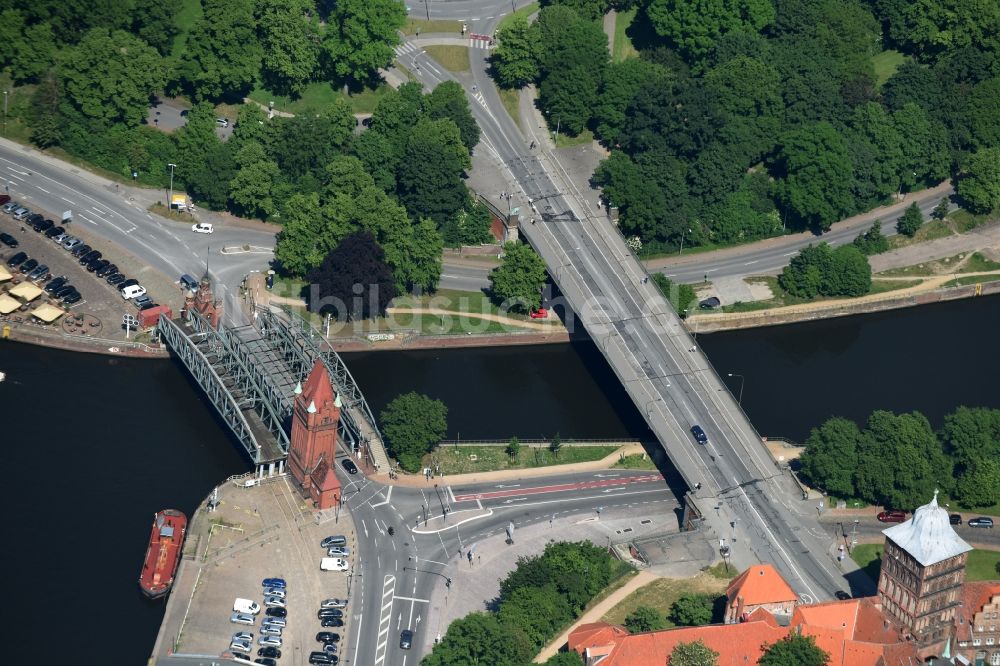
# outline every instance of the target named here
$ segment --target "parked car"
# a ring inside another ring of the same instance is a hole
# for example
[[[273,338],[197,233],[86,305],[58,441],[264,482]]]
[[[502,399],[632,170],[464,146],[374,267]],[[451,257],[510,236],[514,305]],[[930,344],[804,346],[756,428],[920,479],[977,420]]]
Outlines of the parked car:
[[[86,244],[75,246],[71,251],[72,256],[79,258],[94,250],[92,247]]]
[[[839,600],[848,600],[852,598],[850,594],[842,590],[837,590],[834,594],[835,598]]]
[[[340,640],[340,635],[335,632],[322,631],[324,632],[319,632],[316,636],[316,640],[320,642],[327,643],[338,643]]]
[[[54,293],[55,298],[61,299],[68,295],[77,291],[76,288],[71,285],[67,284]]]
[[[331,665],[337,663],[332,656],[324,652],[311,652],[309,655],[309,664],[318,665]]]
[[[321,608],[346,608],[348,601],[345,599],[333,598],[329,598],[321,602]]]
[[[252,633],[243,631],[233,633],[232,641],[241,641],[252,642],[254,637]]]
[[[273,659],[269,658],[258,658],[254,660],[254,663],[260,664],[264,666],[277,666],[277,662]]]
[[[14,211],[13,217],[18,220],[23,220],[27,218],[31,214],[31,210],[27,208],[22,207]]]
[[[343,610],[335,608],[322,608],[317,613],[318,618],[321,619],[324,617],[343,617]]]
[[[88,263],[86,267],[87,271],[96,273],[100,270],[105,268],[110,265],[110,261],[106,259],[98,259]]]
[[[57,228],[52,220],[44,219],[33,225],[36,232],[43,233],[47,232],[53,228]]]
[[[358,473],[358,468],[352,460],[348,458],[343,458],[341,461],[341,465],[348,473],[352,475]]]
[[[413,633],[410,629],[405,629],[401,631],[400,638],[400,649],[410,649],[412,646],[413,637]]]
[[[350,565],[344,560],[340,558],[330,557],[326,557],[321,559],[320,569],[324,571],[347,571]]]
[[[707,435],[700,425],[695,424],[691,428],[691,432],[695,439],[698,443],[703,445],[708,443],[708,437]]]
[[[281,578],[274,577],[272,578],[267,578],[263,579],[262,584],[262,588],[280,588],[284,589],[287,588],[287,584],[285,580]]]
[[[15,248],[19,246],[19,241],[15,238],[9,234],[5,233],[0,233],[0,242],[7,246],[11,248]]]
[[[539,308],[532,308],[529,313],[530,318],[535,319],[543,319],[548,318],[549,314],[547,309],[543,307]]]
[[[252,650],[252,643],[244,641],[239,641],[233,640],[228,648],[232,651],[242,652],[249,654]]]
[[[103,267],[96,270],[97,277],[105,278],[118,272],[118,268],[115,264],[108,262],[108,264]]]
[[[53,226],[44,232],[46,237],[50,239],[53,239],[60,235],[65,233],[64,227],[60,226]]]
[[[283,627],[287,626],[287,618],[279,617],[274,617],[266,616],[262,622],[262,626],[274,626]]]
[[[45,291],[51,294],[53,294],[65,285],[68,280],[67,276],[59,276],[50,281],[45,287]]]
[[[105,278],[107,283],[112,286],[116,286],[123,282],[127,280],[127,278],[124,274],[118,273],[111,273]]]
[[[336,654],[338,651],[338,646],[332,643],[328,643],[323,645],[322,651],[331,654]]]
[[[213,233],[214,229],[212,224],[203,222],[199,222],[192,225],[191,230],[196,233],[209,234]]]
[[[886,511],[879,512],[876,517],[879,522],[902,522],[906,520],[906,512],[899,510],[884,510]]]
[[[6,214],[11,214],[20,207],[19,203],[15,201],[9,201],[3,205],[2,209]]]
[[[235,612],[231,616],[231,622],[233,623],[247,625],[255,625],[255,619],[253,615],[245,613]]]
[[[22,251],[12,256],[7,262],[8,266],[13,268],[17,267],[23,263],[28,260],[28,255]]]
[[[144,295],[146,292],[145,288],[137,284],[130,285],[121,289],[121,295],[123,299],[128,300]]]
[[[103,256],[101,252],[96,250],[92,250],[88,252],[79,256],[79,264],[85,266],[95,259],[99,259]]]
[[[158,304],[150,300],[147,302],[145,302],[139,306],[139,310],[142,311],[158,307]]]
[[[335,546],[343,546],[347,544],[347,540],[345,536],[341,535],[330,535],[321,540],[320,545],[323,548],[327,548]]]
[[[28,279],[33,281],[41,278],[48,274],[49,268],[46,264],[40,264],[28,274]]]
[[[35,258],[30,258],[24,262],[20,265],[19,270],[23,273],[27,274],[34,270],[40,264]]]
[[[82,300],[82,296],[79,292],[75,290],[62,298],[62,303],[66,305],[71,305],[76,303]]]
[[[216,122],[218,127],[223,128],[225,128],[229,126],[229,120],[225,118],[217,118]]]
[[[67,251],[71,251],[75,249],[83,243],[83,241],[73,236],[71,236],[63,241],[62,245]]]
[[[963,521],[960,514],[950,514],[949,521],[951,525],[961,525]]]
[[[45,219],[43,215],[36,213],[32,213],[23,220],[26,224],[34,228],[40,223],[44,221]]]
[[[8,195],[3,194],[5,195],[0,195],[0,206],[3,206],[7,204],[11,201],[11,197]]]
[[[267,647],[268,646],[278,648],[282,647],[282,641],[281,637],[275,636],[260,636],[258,639],[258,645]]]
[[[270,607],[265,610],[265,615],[270,617],[274,617],[283,618],[287,616],[287,608]]]
[[[986,528],[993,528],[993,519],[989,517],[978,517],[968,520],[967,524],[969,527]]]
[[[286,603],[284,599],[274,596],[265,596],[264,599],[265,606],[278,607],[286,608]]]
[[[335,618],[330,617],[321,619],[321,627],[332,627],[336,628],[343,627],[345,622],[340,618]]]
[[[262,626],[260,630],[260,635],[278,636],[282,636],[282,628],[275,626],[268,625],[266,626]]]
[[[284,588],[270,587],[268,588],[264,588],[263,594],[266,596],[276,596],[282,598],[286,598],[286,592]]]
[[[153,304],[153,302],[147,294],[144,294],[133,299],[133,304],[141,310],[147,308]]]
[[[329,557],[346,557],[350,556],[350,549],[345,546],[335,546],[328,549],[327,553]]]
[[[262,657],[271,658],[281,658],[281,651],[276,648],[272,647],[265,647],[261,648],[257,651],[258,656]]]

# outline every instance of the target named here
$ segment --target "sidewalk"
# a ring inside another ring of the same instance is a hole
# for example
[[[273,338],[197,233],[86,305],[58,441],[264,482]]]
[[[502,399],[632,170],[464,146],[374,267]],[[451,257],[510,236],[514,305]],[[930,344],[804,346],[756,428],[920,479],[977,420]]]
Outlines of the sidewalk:
[[[569,635],[574,629],[583,624],[597,621],[615,606],[635,591],[658,578],[648,570],[642,570],[623,586],[589,609],[573,624],[546,646],[534,659],[533,663],[542,663],[558,653],[561,647],[567,643]]]

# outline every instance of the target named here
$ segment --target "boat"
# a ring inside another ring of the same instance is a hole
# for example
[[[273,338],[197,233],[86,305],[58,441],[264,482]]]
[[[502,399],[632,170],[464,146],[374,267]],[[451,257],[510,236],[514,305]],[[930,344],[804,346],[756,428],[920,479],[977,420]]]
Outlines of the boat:
[[[152,527],[152,532],[139,580],[140,589],[148,598],[155,599],[165,596],[171,589],[180,560],[187,526],[187,517],[182,512],[166,508],[155,515]]]

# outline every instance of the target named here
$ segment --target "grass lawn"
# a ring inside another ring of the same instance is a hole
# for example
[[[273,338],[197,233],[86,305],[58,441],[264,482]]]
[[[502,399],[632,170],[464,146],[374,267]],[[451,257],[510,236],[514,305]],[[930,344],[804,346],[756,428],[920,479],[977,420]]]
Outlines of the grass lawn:
[[[486,295],[479,291],[466,291],[442,289],[432,294],[417,297],[409,295],[397,297],[392,303],[392,307],[404,307],[413,308],[418,307],[442,309],[459,313],[493,314],[527,321],[531,321],[527,315],[519,314],[505,311],[495,306]]]
[[[284,277],[276,275],[271,293],[275,295],[290,298],[304,298],[306,287],[308,283],[306,280],[298,278]]]
[[[983,215],[977,215],[961,209],[952,212],[947,217],[947,221],[950,223],[957,233],[964,233],[981,225],[1000,220],[1000,211],[995,212]]]
[[[966,262],[961,267],[958,272],[965,273],[991,271],[1000,269],[1000,262],[993,261],[987,258],[980,253],[977,252],[972,254]]]
[[[928,220],[917,231],[912,238],[901,234],[894,234],[887,237],[890,245],[890,249],[896,249],[921,242],[949,236],[955,233],[947,222],[939,220]]]
[[[520,89],[510,89],[498,88],[499,95],[504,108],[508,114],[520,128],[519,100],[520,98]]]
[[[879,273],[874,277],[906,277],[910,276],[917,277],[927,277],[952,272],[952,268],[964,259],[967,255],[965,253],[937,260],[929,261],[914,265],[891,269]],[[987,268],[982,270],[992,270]]]
[[[954,279],[947,282],[942,286],[949,287],[963,286],[973,284],[989,282],[994,282],[1000,280],[1000,274],[987,276],[966,276]]]
[[[674,602],[684,595],[689,593],[700,594],[723,595],[729,579],[723,579],[711,574],[703,572],[692,578],[684,579],[660,578],[640,588],[623,600],[602,617],[602,621],[620,625],[624,623],[624,618],[640,606],[648,606],[656,609],[665,617]],[[675,626],[667,619],[667,627]]]
[[[345,96],[340,88],[334,89],[329,82],[314,82],[305,87],[301,96],[295,99],[285,96],[273,94],[262,88],[257,88],[249,94],[249,98],[266,106],[273,100],[275,110],[296,114],[307,112],[319,112],[330,106],[339,98],[347,99],[355,113],[371,113],[374,109],[377,101],[392,89],[384,83],[373,89],[367,88],[356,93],[350,93]]]
[[[453,474],[492,471],[508,469],[519,469],[593,461],[601,459],[617,450],[617,446],[563,446],[556,455],[546,447],[529,447],[522,444],[516,461],[507,454],[505,445],[494,446],[445,446],[424,457],[424,466],[431,466],[434,461],[440,464],[442,474]]]
[[[637,9],[634,8],[626,11],[618,12],[616,16],[613,45],[612,62],[620,62],[630,58],[638,57],[638,52],[633,46],[631,40],[626,33],[627,30],[631,25],[637,13]]]
[[[966,579],[970,581],[992,580],[997,578],[996,564],[1000,561],[1000,551],[975,549],[969,553],[967,568]],[[852,550],[852,557],[865,571],[873,581],[877,581],[879,576],[883,544],[860,544]]]
[[[873,279],[869,294],[878,294],[912,287],[921,284],[922,280],[881,280]]]
[[[469,50],[466,46],[443,45],[431,45],[424,48],[427,53],[444,67],[452,72],[466,72],[470,70]]]
[[[877,54],[871,58],[876,78],[876,85],[880,86],[886,82],[906,60],[906,56],[899,52],[891,49]]]
[[[569,136],[562,132],[555,136],[555,144],[557,148],[575,147],[581,145],[589,144],[595,139],[590,129],[584,129],[578,136]],[[555,130],[551,126],[549,130]]]
[[[415,35],[423,33],[449,33],[447,32],[461,33],[462,22],[453,20],[430,20],[408,17],[402,31],[406,35]]]
[[[188,35],[196,22],[203,17],[203,11],[201,0],[182,0],[181,7],[175,18],[176,25],[178,26],[179,30],[171,49],[171,58],[179,59],[186,49],[186,43]]]
[[[526,19],[539,10],[539,5],[536,1],[516,10],[514,14],[508,14],[497,24],[496,32],[498,33],[511,23],[514,16],[523,17]]]
[[[628,469],[655,470],[656,466],[648,455],[640,454],[634,454],[626,456],[618,461],[613,467],[615,468]]]

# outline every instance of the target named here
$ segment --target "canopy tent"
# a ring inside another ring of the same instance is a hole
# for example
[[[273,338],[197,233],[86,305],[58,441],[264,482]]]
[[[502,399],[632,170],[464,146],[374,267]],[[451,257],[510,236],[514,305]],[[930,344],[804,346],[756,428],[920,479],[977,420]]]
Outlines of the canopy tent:
[[[0,266],[0,282],[3,282],[9,280],[13,277],[11,273],[7,271],[6,267]]]
[[[32,310],[31,314],[35,317],[47,323],[53,322],[65,313],[65,311],[51,304],[44,304]]]
[[[35,299],[44,293],[43,289],[29,282],[23,282],[9,290],[9,294],[17,297],[29,302]]]
[[[0,294],[0,314],[8,314],[17,310],[22,304],[18,301],[5,294]]]

